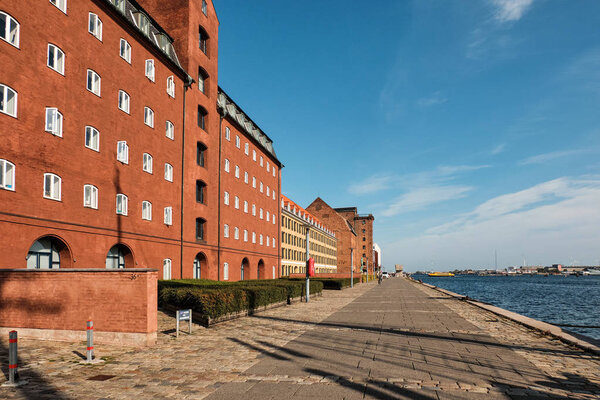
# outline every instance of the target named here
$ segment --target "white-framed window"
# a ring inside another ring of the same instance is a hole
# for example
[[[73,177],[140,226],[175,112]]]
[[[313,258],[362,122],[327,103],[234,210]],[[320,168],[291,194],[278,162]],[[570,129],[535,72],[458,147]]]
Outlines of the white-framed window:
[[[228,224],[224,224],[223,230],[223,234],[225,238],[229,238],[229,226]]]
[[[149,36],[150,30],[150,21],[148,17],[143,13],[142,12],[138,12],[135,17],[137,17],[135,21],[136,22],[138,27],[145,35]]]
[[[83,206],[87,208],[91,208],[96,209],[98,208],[98,191],[97,187],[94,186],[89,184],[85,184],[87,185],[84,185],[84,195]]]
[[[97,129],[91,126],[86,126],[85,129],[85,147],[86,147],[93,150],[98,152],[99,150],[99,133]]]
[[[226,190],[224,193],[224,203],[225,205],[229,205],[230,203],[229,197],[230,197],[228,192]]]
[[[167,79],[167,93],[170,97],[175,98],[175,83],[174,78],[173,76],[169,76]]]
[[[131,64],[131,46],[128,42],[128,41],[122,38],[120,40],[120,57],[124,59],[126,61]]]
[[[266,163],[266,171],[269,172],[270,172],[270,165],[268,160]]]
[[[229,141],[231,140],[230,137],[230,129],[229,127],[225,127],[225,139]]]
[[[276,215],[274,212],[272,215],[272,223],[275,224],[276,224]]]
[[[256,216],[256,205],[254,204],[252,204],[252,215],[255,216]]]
[[[9,160],[0,159],[0,189],[15,191],[15,168],[14,164],[8,161]]]
[[[263,210],[261,207],[259,210],[259,218],[262,219],[263,219]]]
[[[262,180],[259,184],[259,189],[262,194],[263,192],[263,185]]]
[[[266,246],[269,247],[270,245],[270,238],[267,234],[266,239]]]
[[[256,150],[253,150],[252,153],[253,153],[252,155],[253,161],[256,161],[257,160],[256,153],[257,155]]]
[[[11,16],[5,13],[0,11],[0,38],[6,41],[19,49],[20,33],[20,26],[18,22]]]
[[[17,103],[18,95],[16,91],[6,85],[0,84],[0,112],[11,116],[17,118]]]
[[[165,125],[166,133],[166,137],[172,140],[174,140],[174,126],[172,122],[167,120]]]
[[[272,199],[275,200],[276,200],[276,194],[274,189],[272,192]]]
[[[261,233],[259,236],[259,244],[262,245],[263,245],[263,236]]]
[[[260,157],[260,166],[263,167],[264,165],[263,157],[261,155]]]
[[[273,167],[272,172],[273,177],[277,176],[276,175],[276,171],[275,167]]]
[[[119,90],[118,99],[118,108],[128,114],[130,113],[130,97],[125,91],[121,90]]]
[[[128,197],[124,194],[117,194],[116,197],[116,214],[121,215],[127,216],[128,212]]]
[[[246,172],[248,171],[244,172],[244,181],[247,185],[249,181],[248,175],[248,172]]]
[[[247,213],[248,213],[248,202],[246,201],[244,201],[244,212]]]
[[[225,159],[224,168],[225,172],[230,172],[230,161],[227,159]]]
[[[245,147],[244,152],[246,155],[249,155],[249,144],[247,143],[245,143]]]
[[[236,196],[234,198],[234,203],[235,209],[239,209],[239,198],[240,197]]]
[[[240,170],[239,166],[236,165],[235,168],[235,177],[238,178],[240,177]]]
[[[52,4],[62,11],[62,12],[66,14],[67,12],[67,0],[50,0],[51,5]]]
[[[255,245],[256,241],[256,233],[254,232],[252,232],[252,243],[254,243]]]
[[[145,76],[153,82],[155,81],[155,68],[154,61],[153,59],[149,59],[145,61]]]
[[[236,136],[236,141],[235,139],[236,147],[239,148],[240,148],[240,138],[237,134]]]
[[[163,280],[170,280],[171,278],[171,272],[172,264],[172,260],[167,258],[163,260]]]
[[[229,266],[227,262],[225,262],[223,266],[223,278],[224,280],[228,280],[229,278]]]
[[[88,68],[87,73],[87,90],[93,93],[98,96],[101,96],[101,77],[94,71]]]
[[[270,189],[268,185],[266,187],[266,196],[269,197],[270,197]]]
[[[238,227],[234,227],[234,238],[235,240],[239,240],[239,229]]]
[[[102,41],[102,22],[99,17],[95,14],[90,12],[89,14],[89,18],[88,31],[99,40]]]
[[[154,128],[154,112],[151,108],[147,107],[144,107],[144,123],[148,126],[152,128]]]
[[[273,237],[272,244],[272,248],[275,248],[276,246],[276,241],[275,237]]]
[[[63,132],[63,115],[59,112],[57,108],[46,108],[45,125],[45,131],[62,138]]]
[[[171,164],[167,163],[165,163],[164,176],[164,178],[166,181],[173,182],[173,167]]]
[[[57,175],[50,173],[45,173],[44,178],[43,197],[48,199],[60,201],[61,199],[61,178]]]
[[[128,164],[129,156],[128,146],[126,141],[118,141],[117,144],[117,161],[119,161],[125,164]]]
[[[202,3],[201,8],[204,15],[207,15],[207,2],[206,0],[202,0]]]
[[[172,207],[169,206],[164,208],[164,224],[170,226],[172,225]]]
[[[144,153],[143,156],[143,171],[148,173],[152,174],[153,168],[153,159],[151,155],[147,153]]]
[[[267,209],[266,214],[266,221],[269,222],[270,220],[270,213]]]
[[[243,238],[244,242],[248,242],[248,231],[246,230],[244,230]]]
[[[256,177],[253,177],[252,180],[252,187],[255,188],[256,188],[256,184],[257,180],[256,182]]]
[[[145,220],[151,221],[152,219],[152,203],[148,201],[143,201],[142,204],[142,219]]]
[[[47,66],[52,69],[61,74],[64,75],[65,61],[65,56],[63,51],[55,45],[52,44],[48,44],[47,61]],[[0,30],[2,28],[0,25]]]

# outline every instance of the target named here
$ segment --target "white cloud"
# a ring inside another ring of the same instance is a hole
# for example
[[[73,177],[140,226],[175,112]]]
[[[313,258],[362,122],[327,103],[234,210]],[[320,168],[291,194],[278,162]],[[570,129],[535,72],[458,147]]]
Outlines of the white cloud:
[[[387,217],[409,212],[424,209],[434,204],[464,197],[472,188],[467,186],[453,185],[441,185],[437,186],[433,186],[416,188],[398,197],[379,214]]]
[[[502,195],[484,202],[472,211],[446,224],[432,228],[421,235],[385,244],[383,250],[394,263],[404,263],[410,270],[479,267],[493,267],[493,251],[498,250],[499,266],[519,265],[524,254],[530,264],[547,265],[554,263],[567,263],[574,258],[585,264],[597,263],[600,258],[598,251],[600,218],[600,177],[561,178],[542,183],[521,191]]]
[[[531,6],[534,0],[492,0],[493,5],[496,7],[494,15],[495,19],[501,23],[519,20],[528,10]]]
[[[496,155],[503,152],[505,150],[506,144],[500,144],[496,146],[490,151],[491,156],[492,155]]]
[[[572,157],[587,153],[596,152],[599,150],[591,149],[575,149],[577,150],[556,151],[532,156],[519,162],[520,165],[540,164],[555,160],[561,158],[568,157]]]
[[[430,96],[422,98],[417,101],[417,105],[423,107],[428,107],[436,105],[445,103],[448,99],[444,96],[442,95],[440,91],[437,91]]]
[[[391,177],[386,175],[382,176],[377,176],[375,175],[361,182],[351,185],[348,189],[349,192],[356,195],[361,195],[373,193],[381,191],[390,187]]]

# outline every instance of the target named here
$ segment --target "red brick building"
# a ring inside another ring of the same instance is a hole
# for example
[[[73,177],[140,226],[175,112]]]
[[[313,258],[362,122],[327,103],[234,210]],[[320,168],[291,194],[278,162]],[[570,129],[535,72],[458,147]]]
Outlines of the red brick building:
[[[278,263],[279,224],[266,222],[266,213],[279,215],[280,164],[274,152],[272,141],[217,87],[218,21],[211,2],[186,0],[158,1],[107,0],[51,1],[32,6],[25,1],[5,0],[0,11],[0,18],[5,28],[0,34],[0,167],[0,230],[7,239],[0,260],[0,268],[57,268],[139,267],[160,268],[160,277],[186,278],[235,279],[248,278],[272,277]],[[233,207],[234,196],[263,210],[263,218]],[[256,233],[257,241],[244,241],[243,230]],[[245,171],[261,185],[244,182]],[[241,149],[225,136],[240,137]],[[229,192],[230,205],[224,205],[225,192]],[[240,178],[234,177],[236,166],[240,169]],[[241,239],[234,239],[236,227]]]
[[[375,267],[373,245],[373,230],[374,216],[371,214],[359,215],[356,207],[347,207],[345,208],[335,208],[336,211],[352,224],[357,236],[357,248],[356,252],[358,264],[362,268],[363,272],[367,272],[367,268],[370,275],[373,273]]]

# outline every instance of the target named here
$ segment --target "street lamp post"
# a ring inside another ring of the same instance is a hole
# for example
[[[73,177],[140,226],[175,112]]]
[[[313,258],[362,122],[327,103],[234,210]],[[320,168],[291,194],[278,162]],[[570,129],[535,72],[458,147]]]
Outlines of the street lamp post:
[[[310,231],[310,227],[309,225],[305,225],[306,229],[306,268],[305,266],[306,272],[306,294],[305,296],[307,304],[309,301],[309,290],[310,288],[309,283],[309,266],[310,254],[309,250],[310,234],[309,236]]]
[[[353,288],[353,249],[351,249],[351,288]]]

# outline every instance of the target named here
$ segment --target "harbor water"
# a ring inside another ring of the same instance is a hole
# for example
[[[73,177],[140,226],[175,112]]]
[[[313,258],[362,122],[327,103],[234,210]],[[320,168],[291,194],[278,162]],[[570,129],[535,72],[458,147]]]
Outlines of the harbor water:
[[[413,278],[451,291],[463,295],[539,320],[554,324],[561,324],[595,326],[600,326],[600,276],[551,276],[536,275],[494,276],[457,275],[453,277],[432,277],[414,274]],[[600,329],[566,327],[565,329],[596,339],[600,339]]]

